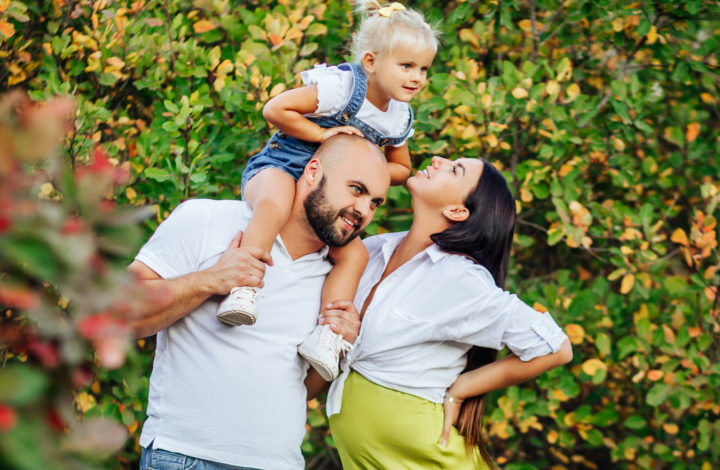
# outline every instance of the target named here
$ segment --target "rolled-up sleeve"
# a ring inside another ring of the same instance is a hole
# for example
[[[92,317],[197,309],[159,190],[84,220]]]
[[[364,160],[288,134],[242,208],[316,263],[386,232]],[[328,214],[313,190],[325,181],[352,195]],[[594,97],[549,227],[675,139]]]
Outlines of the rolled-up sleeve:
[[[301,79],[305,85],[317,85],[318,101],[318,107],[312,115],[317,116],[328,116],[336,114],[344,109],[350,98],[353,86],[353,76],[351,71],[344,71],[334,66],[328,67],[324,64],[319,64],[312,69],[301,72]]]
[[[502,342],[506,346],[523,361],[528,361],[558,351],[567,337],[565,333],[557,324],[549,313],[542,313],[528,306],[516,298],[514,304],[510,310],[510,316],[503,335]]]

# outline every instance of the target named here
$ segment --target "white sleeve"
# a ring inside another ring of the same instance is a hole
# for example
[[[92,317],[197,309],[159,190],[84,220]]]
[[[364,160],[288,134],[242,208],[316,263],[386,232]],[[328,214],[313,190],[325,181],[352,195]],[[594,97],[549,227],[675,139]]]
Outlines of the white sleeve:
[[[317,85],[318,95],[318,106],[312,116],[328,116],[336,114],[344,109],[349,101],[352,93],[353,85],[353,75],[351,70],[342,70],[334,66],[328,67],[324,64],[318,64],[312,69],[301,72],[301,76],[302,80],[305,85]]]
[[[510,317],[507,323],[502,340],[503,344],[508,346],[523,362],[552,353],[557,352],[568,337],[557,324],[549,313],[541,313],[516,298],[517,301],[510,312]]]
[[[516,296],[496,286],[488,273],[486,280],[467,275],[467,281],[458,279],[458,283],[467,292],[471,290],[478,293],[465,298],[459,306],[461,312],[469,312],[458,315],[450,328],[452,330],[451,339],[479,346],[501,349],[506,346],[522,360],[526,361],[558,351],[567,337],[563,330],[557,325],[549,313],[541,313],[526,304]],[[474,286],[465,283],[472,282]]]
[[[143,263],[165,279],[175,278],[196,271],[199,266],[206,235],[209,213],[202,201],[192,200],[180,204],[158,227],[150,239],[141,249],[135,258]]]

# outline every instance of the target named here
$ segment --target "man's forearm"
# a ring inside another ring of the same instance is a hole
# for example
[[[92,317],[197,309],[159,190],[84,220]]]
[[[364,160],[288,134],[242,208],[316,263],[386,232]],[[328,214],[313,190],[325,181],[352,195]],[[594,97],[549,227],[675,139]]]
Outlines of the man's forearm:
[[[147,279],[139,281],[145,290],[145,294],[150,301],[144,302],[142,307],[133,312],[127,319],[132,332],[137,337],[150,336],[174,323],[192,311],[214,294],[214,289],[205,273],[201,271],[172,279]]]

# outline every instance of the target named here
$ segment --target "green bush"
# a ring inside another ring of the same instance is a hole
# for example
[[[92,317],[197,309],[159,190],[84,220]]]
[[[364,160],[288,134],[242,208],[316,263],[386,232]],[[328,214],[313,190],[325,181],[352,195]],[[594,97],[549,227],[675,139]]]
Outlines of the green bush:
[[[503,468],[663,468],[708,470],[720,461],[720,430],[719,267],[716,220],[720,191],[718,62],[720,5],[716,2],[524,1],[411,2],[446,31],[426,88],[415,101],[416,136],[409,142],[415,168],[422,168],[433,154],[485,157],[503,169],[518,198],[518,225],[510,287],[526,300],[548,308],[572,338],[576,357],[571,366],[547,373],[534,382],[495,394],[487,422],[489,445]],[[113,165],[130,167],[130,182],[112,197],[119,206],[157,205],[159,215],[146,224],[147,234],[182,200],[189,197],[237,198],[243,164],[273,132],[259,111],[268,98],[299,83],[299,72],[319,62],[338,63],[348,58],[346,49],[354,23],[349,2],[309,0],[231,2],[227,0],[119,1],[59,0],[34,4],[0,0],[0,83],[5,87],[23,86],[37,102],[72,93],[77,103],[75,125],[65,141],[65,160],[72,166],[83,165],[98,145],[106,150]],[[112,468],[126,466],[137,457],[137,438],[143,414],[152,344],[141,342],[124,367],[141,373],[101,369],[90,387],[76,394],[83,414],[108,416],[125,424],[133,436],[120,456],[105,462]],[[321,403],[313,401],[309,411],[309,432],[303,447],[312,468],[332,467],[336,461]],[[388,201],[367,232],[405,229],[410,221],[409,196],[405,188],[391,188]],[[9,308],[8,318],[22,323],[21,308]]]

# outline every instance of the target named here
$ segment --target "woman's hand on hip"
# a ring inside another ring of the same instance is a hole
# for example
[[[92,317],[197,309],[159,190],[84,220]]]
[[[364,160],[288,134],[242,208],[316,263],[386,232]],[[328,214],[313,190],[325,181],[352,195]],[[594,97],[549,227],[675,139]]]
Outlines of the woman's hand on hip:
[[[451,393],[449,388],[444,397],[443,403],[444,411],[444,419],[441,442],[443,446],[447,446],[451,429],[457,422],[459,415],[463,399],[461,399]]]
[[[341,335],[344,339],[350,343],[354,343],[359,333],[361,323],[359,314],[351,301],[333,301],[328,304],[326,308],[321,314],[318,324],[323,325],[328,324],[333,332]]]

